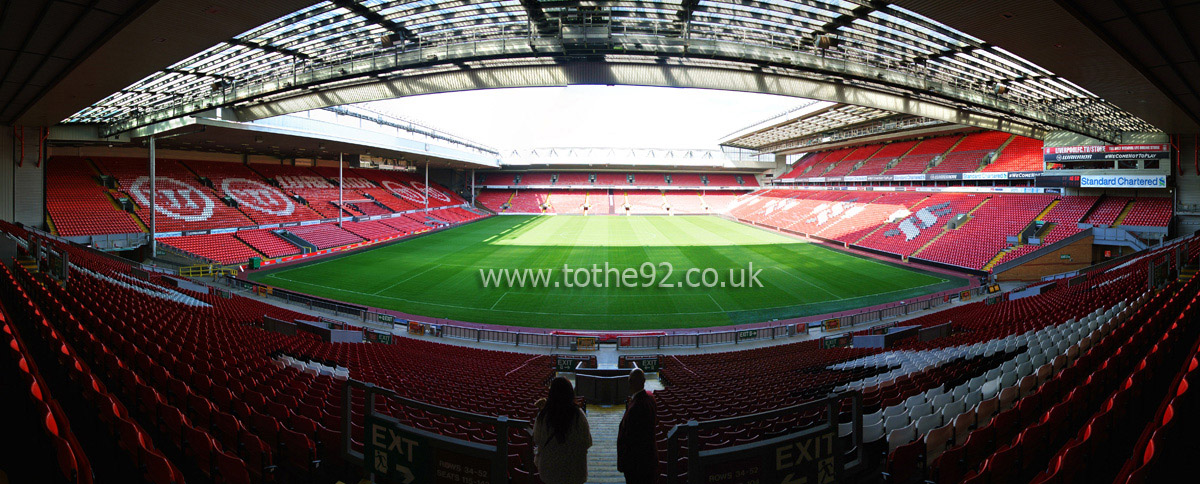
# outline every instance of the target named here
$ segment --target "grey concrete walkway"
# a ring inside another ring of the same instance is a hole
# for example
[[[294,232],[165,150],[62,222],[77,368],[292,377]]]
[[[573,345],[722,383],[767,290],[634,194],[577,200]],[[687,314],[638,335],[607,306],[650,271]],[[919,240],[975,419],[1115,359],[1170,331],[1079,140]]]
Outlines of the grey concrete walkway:
[[[870,326],[894,321],[899,322],[931,314],[966,303],[956,301],[933,309],[911,313],[865,325],[854,326],[826,332],[820,329],[813,329],[807,334],[746,342],[735,344],[712,345],[697,347],[673,347],[658,349],[651,348],[629,349],[616,349],[611,357],[615,360],[620,354],[645,354],[649,353],[668,355],[706,354],[745,350],[810,340],[864,329]],[[559,348],[538,347],[475,341],[452,338],[438,338],[427,336],[413,336],[408,334],[406,328],[395,327],[392,334],[402,337],[425,339],[447,344],[493,350],[516,352],[530,354],[565,354],[572,353],[569,349]],[[320,316],[362,327],[364,322],[316,309],[311,309],[304,305],[288,303],[274,299],[265,299],[250,292],[250,291],[234,291],[247,297],[265,302],[279,307],[314,316]],[[1001,285],[1006,291],[1020,284],[1005,283]],[[599,358],[601,353],[584,351],[578,354],[594,354]]]

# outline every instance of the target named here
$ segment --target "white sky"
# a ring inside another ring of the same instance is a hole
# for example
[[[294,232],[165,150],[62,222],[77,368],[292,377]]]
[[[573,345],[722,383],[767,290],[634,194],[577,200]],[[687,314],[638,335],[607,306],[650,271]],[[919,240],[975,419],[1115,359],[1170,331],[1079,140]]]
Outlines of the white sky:
[[[772,95],[711,90],[651,87],[578,85],[565,87],[496,89],[424,95],[369,103],[364,105],[503,150],[550,147],[596,147],[718,149],[718,139],[730,133],[804,103],[803,99]]]

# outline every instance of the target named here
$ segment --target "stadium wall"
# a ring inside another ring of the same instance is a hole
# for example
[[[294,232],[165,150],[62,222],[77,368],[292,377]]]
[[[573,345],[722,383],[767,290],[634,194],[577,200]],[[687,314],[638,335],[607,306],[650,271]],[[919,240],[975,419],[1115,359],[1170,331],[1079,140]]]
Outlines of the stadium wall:
[[[0,171],[4,172],[0,177],[0,218],[40,228],[45,227],[44,188],[44,169],[47,156],[42,147],[44,143],[42,127],[22,127],[0,126]]]
[[[13,182],[14,170],[15,170],[13,136],[13,127],[0,125],[0,220],[14,221],[13,200],[15,189]]]
[[[1001,282],[1012,281],[1034,281],[1039,280],[1044,276],[1083,269],[1092,265],[1093,257],[1093,236],[1087,236],[1075,242],[1006,271],[995,274],[996,280]]]

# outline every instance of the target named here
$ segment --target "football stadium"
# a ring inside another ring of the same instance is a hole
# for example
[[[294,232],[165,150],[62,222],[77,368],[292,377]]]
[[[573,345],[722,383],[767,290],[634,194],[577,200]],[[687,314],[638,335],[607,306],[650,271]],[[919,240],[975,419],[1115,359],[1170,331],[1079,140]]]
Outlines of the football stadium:
[[[270,0],[27,0],[0,3],[0,338],[0,421],[9,446],[0,455],[0,483],[441,484],[1159,483],[1187,481],[1200,412],[1200,34],[1200,1],[704,0]]]

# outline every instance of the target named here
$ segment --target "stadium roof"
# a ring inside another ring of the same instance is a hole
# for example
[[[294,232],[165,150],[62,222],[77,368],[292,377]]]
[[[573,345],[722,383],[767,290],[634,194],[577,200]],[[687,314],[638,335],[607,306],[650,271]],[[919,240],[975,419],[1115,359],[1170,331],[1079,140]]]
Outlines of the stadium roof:
[[[861,0],[764,0],[743,2],[685,1],[443,1],[336,0],[317,3],[237,35],[155,73],[76,113],[66,121],[107,123],[119,131],[214,107],[233,106],[242,118],[258,118],[330,105],[431,92],[505,86],[610,83],[712,87],[786,93],[842,101],[848,96],[879,109],[927,104],[926,111],[999,128],[1008,123],[1030,130],[1065,129],[1110,139],[1119,131],[1154,131],[1154,127],[1077,85],[1004,49],[888,2]],[[597,65],[620,65],[628,68],[597,73]],[[790,89],[784,82],[796,79],[811,83]]]

